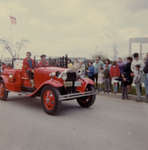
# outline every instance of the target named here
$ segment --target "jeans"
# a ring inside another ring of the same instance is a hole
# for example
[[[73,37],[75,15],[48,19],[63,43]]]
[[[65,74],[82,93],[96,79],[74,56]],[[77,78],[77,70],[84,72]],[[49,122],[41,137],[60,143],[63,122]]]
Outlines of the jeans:
[[[31,70],[27,70],[27,72],[29,79],[34,79],[34,74]]]
[[[128,99],[128,90],[127,86],[123,85],[122,88],[122,98],[125,99],[125,98]]]
[[[111,90],[111,85],[110,87],[111,83],[110,85],[110,79],[108,78],[109,79],[104,79],[104,84],[105,92],[109,93]]]
[[[141,98],[141,83],[137,83],[136,86],[136,88],[137,100],[140,100]]]
[[[103,89],[103,84],[98,83],[98,87],[96,88],[98,88],[98,92],[101,92]]]
[[[114,83],[113,85],[113,89],[114,93],[117,93],[118,91],[118,83]]]
[[[90,79],[94,81],[94,76],[89,76]]]
[[[118,77],[113,77],[112,80],[113,88],[113,92],[116,93],[118,92],[118,80],[117,82]]]
[[[147,97],[148,95],[148,73],[146,73],[145,76],[144,85],[145,83],[145,90]]]
[[[97,73],[95,74],[94,75],[94,80],[96,83],[96,88],[98,84],[98,73]]]

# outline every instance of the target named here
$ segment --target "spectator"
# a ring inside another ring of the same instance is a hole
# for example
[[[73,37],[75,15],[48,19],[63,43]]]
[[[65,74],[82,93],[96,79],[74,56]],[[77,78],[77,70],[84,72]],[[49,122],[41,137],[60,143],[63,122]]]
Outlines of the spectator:
[[[88,77],[94,81],[94,74],[95,70],[92,62],[89,62],[88,66],[89,64],[88,68],[87,73],[88,71]]]
[[[134,78],[134,83],[136,87],[137,101],[141,101],[141,85],[142,73],[140,67],[140,66],[138,63],[135,67]]]
[[[79,69],[81,73],[81,74],[84,78],[85,75],[86,67],[83,61],[81,61],[80,64],[80,69]]]
[[[110,71],[110,75],[112,80],[113,88],[114,93],[116,94],[118,90],[118,86],[119,80],[118,82],[120,75],[120,70],[116,62],[117,61],[114,61],[111,67]]]
[[[111,93],[111,89],[110,76],[110,68],[108,63],[105,64],[104,75],[104,92],[106,93],[107,91],[108,95],[110,91]]]
[[[101,67],[99,72],[98,75],[98,90],[99,92],[102,91],[103,87],[104,79],[104,71],[103,67]]]
[[[101,67],[103,67],[103,62],[102,62],[100,57],[96,58],[96,60],[94,64],[93,63],[95,71],[94,74],[94,79],[96,83],[96,87],[97,87],[98,79],[98,74]]]
[[[118,60],[117,64],[118,64],[120,71],[121,75],[122,74],[124,69],[125,63],[123,61],[121,57],[119,57]]]
[[[121,80],[122,94],[122,99],[128,99],[128,88],[127,88],[129,80],[128,82],[128,74],[127,76],[126,72],[125,72],[121,74]]]
[[[137,70],[136,65],[140,65],[140,70],[142,71],[144,66],[143,62],[139,59],[139,54],[138,53],[134,53],[133,56],[134,60],[133,58],[133,61],[131,65],[131,69],[133,73],[137,72]]]
[[[144,82],[145,86],[146,100],[148,103],[148,52],[145,59],[145,65],[143,70],[145,75],[145,78]]]
[[[68,62],[68,68],[71,69],[73,68],[73,65],[71,59],[69,59]]]
[[[132,71],[131,68],[132,61],[132,57],[127,57],[127,62],[124,68],[123,73],[126,77],[128,81],[127,84],[128,91],[131,87],[131,85],[133,81],[133,76],[134,76]]]
[[[107,64],[109,71],[111,67],[110,60],[108,59],[105,60],[104,68],[105,70],[106,66]]]
[[[77,70],[80,68],[80,63],[78,59],[75,59],[73,66],[74,69]]]

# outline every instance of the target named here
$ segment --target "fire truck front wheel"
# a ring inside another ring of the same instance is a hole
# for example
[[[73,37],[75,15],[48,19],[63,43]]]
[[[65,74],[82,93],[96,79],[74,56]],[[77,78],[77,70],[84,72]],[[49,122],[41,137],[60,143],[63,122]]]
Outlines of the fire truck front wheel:
[[[56,115],[58,112],[60,104],[59,97],[59,91],[55,88],[50,86],[46,86],[42,89],[41,96],[41,103],[43,108],[45,112],[52,115]]]
[[[96,97],[96,95],[90,95],[92,96],[82,97],[77,99],[78,104],[82,107],[84,108],[88,108],[92,105],[94,104]],[[86,91],[93,91],[91,92],[95,91],[95,90],[94,86],[90,85],[88,87],[87,85]]]

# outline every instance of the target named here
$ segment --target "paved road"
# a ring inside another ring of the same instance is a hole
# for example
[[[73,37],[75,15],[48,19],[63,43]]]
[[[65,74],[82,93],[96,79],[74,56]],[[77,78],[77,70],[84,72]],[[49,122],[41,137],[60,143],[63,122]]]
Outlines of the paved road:
[[[79,107],[77,103],[73,101],[69,102],[65,102],[62,106],[61,114],[58,116],[51,116],[44,113],[41,107],[39,99],[33,100],[35,99],[26,98],[21,96],[11,95],[8,102],[0,102],[0,150],[57,150],[148,150],[148,104],[144,103],[139,103],[132,101],[125,101],[118,99],[110,97],[98,96],[95,105],[89,109],[83,109]]]

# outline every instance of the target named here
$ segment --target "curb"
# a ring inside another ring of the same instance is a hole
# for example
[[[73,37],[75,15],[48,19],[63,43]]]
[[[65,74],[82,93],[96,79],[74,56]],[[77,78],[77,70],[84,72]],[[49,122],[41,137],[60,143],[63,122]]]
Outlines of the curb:
[[[122,94],[120,93],[115,94],[111,93],[108,94],[103,92],[98,92],[97,95],[102,96],[108,96],[109,97],[110,96],[116,98],[122,99]],[[135,95],[129,94],[128,96],[129,98],[128,99],[124,99],[124,100],[128,100],[137,101],[137,96]],[[148,99],[147,101],[145,96],[141,96],[141,98],[140,102],[144,102],[148,103]]]

